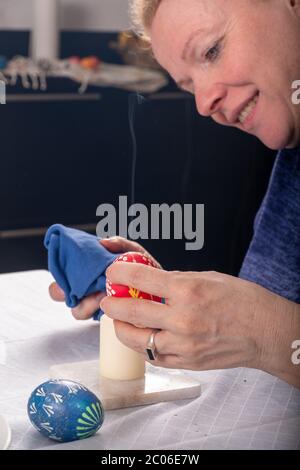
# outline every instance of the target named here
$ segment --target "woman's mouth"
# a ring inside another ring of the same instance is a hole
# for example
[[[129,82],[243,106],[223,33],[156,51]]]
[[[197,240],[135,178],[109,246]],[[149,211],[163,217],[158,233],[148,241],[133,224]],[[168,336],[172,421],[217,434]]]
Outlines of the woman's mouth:
[[[254,97],[245,107],[241,112],[238,117],[238,122],[244,126],[247,124],[249,124],[252,117],[253,117],[253,113],[255,108],[258,101],[259,95],[259,91]]]

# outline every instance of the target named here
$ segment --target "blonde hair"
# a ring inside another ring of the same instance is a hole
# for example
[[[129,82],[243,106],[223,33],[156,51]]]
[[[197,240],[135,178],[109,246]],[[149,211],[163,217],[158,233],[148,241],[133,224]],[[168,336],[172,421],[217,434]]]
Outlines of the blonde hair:
[[[162,0],[130,0],[130,10],[133,26],[134,32],[143,38],[143,40],[150,42],[149,29],[151,25],[157,10]]]

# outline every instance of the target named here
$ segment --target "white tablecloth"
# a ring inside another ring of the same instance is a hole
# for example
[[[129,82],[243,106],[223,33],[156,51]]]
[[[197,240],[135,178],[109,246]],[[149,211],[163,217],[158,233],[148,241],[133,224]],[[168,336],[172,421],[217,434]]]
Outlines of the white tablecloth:
[[[90,360],[98,358],[99,338],[99,323],[91,321],[76,322],[63,304],[52,302],[48,295],[48,285],[52,279],[47,271],[33,271],[21,273],[0,275],[0,413],[6,417],[12,429],[12,449],[149,449],[165,449],[300,449],[300,391],[273,377],[260,371],[239,368],[225,371],[203,372],[183,372],[199,379],[203,386],[203,394],[198,398],[107,412],[105,421],[100,431],[92,438],[67,444],[58,444],[43,437],[31,426],[26,413],[27,400],[32,390],[39,384],[48,379],[48,371],[51,364],[84,360]]]

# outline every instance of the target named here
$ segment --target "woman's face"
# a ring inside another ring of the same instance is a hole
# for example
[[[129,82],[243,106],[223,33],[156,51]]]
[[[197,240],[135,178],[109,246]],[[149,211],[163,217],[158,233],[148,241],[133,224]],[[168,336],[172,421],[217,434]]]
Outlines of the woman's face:
[[[294,147],[300,143],[300,106],[292,103],[292,83],[296,80],[300,80],[300,0],[162,0],[152,23],[150,33],[154,55],[159,62],[182,88],[194,94],[199,113],[204,116],[211,116],[217,123],[233,126],[256,136],[269,147],[273,149],[288,147]]]

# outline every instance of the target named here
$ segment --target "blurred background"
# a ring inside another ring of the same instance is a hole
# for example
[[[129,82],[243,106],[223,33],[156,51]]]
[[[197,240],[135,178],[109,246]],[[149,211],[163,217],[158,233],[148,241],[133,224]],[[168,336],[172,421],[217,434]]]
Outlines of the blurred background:
[[[275,155],[252,137],[230,128],[223,128],[198,115],[191,95],[181,92],[157,65],[150,53],[129,30],[128,1],[122,0],[0,0],[0,80],[6,81],[6,104],[0,106],[1,138],[0,177],[0,273],[48,267],[43,237],[48,225],[62,223],[95,233],[97,221],[96,208],[103,203],[118,205],[119,195],[128,195],[128,200],[146,204],[157,203],[205,204],[205,245],[201,251],[185,251],[185,240],[140,240],[142,244],[168,269],[197,270],[215,270],[237,275],[252,236],[253,220],[266,189]],[[132,182],[133,170],[135,174],[134,188]]]

